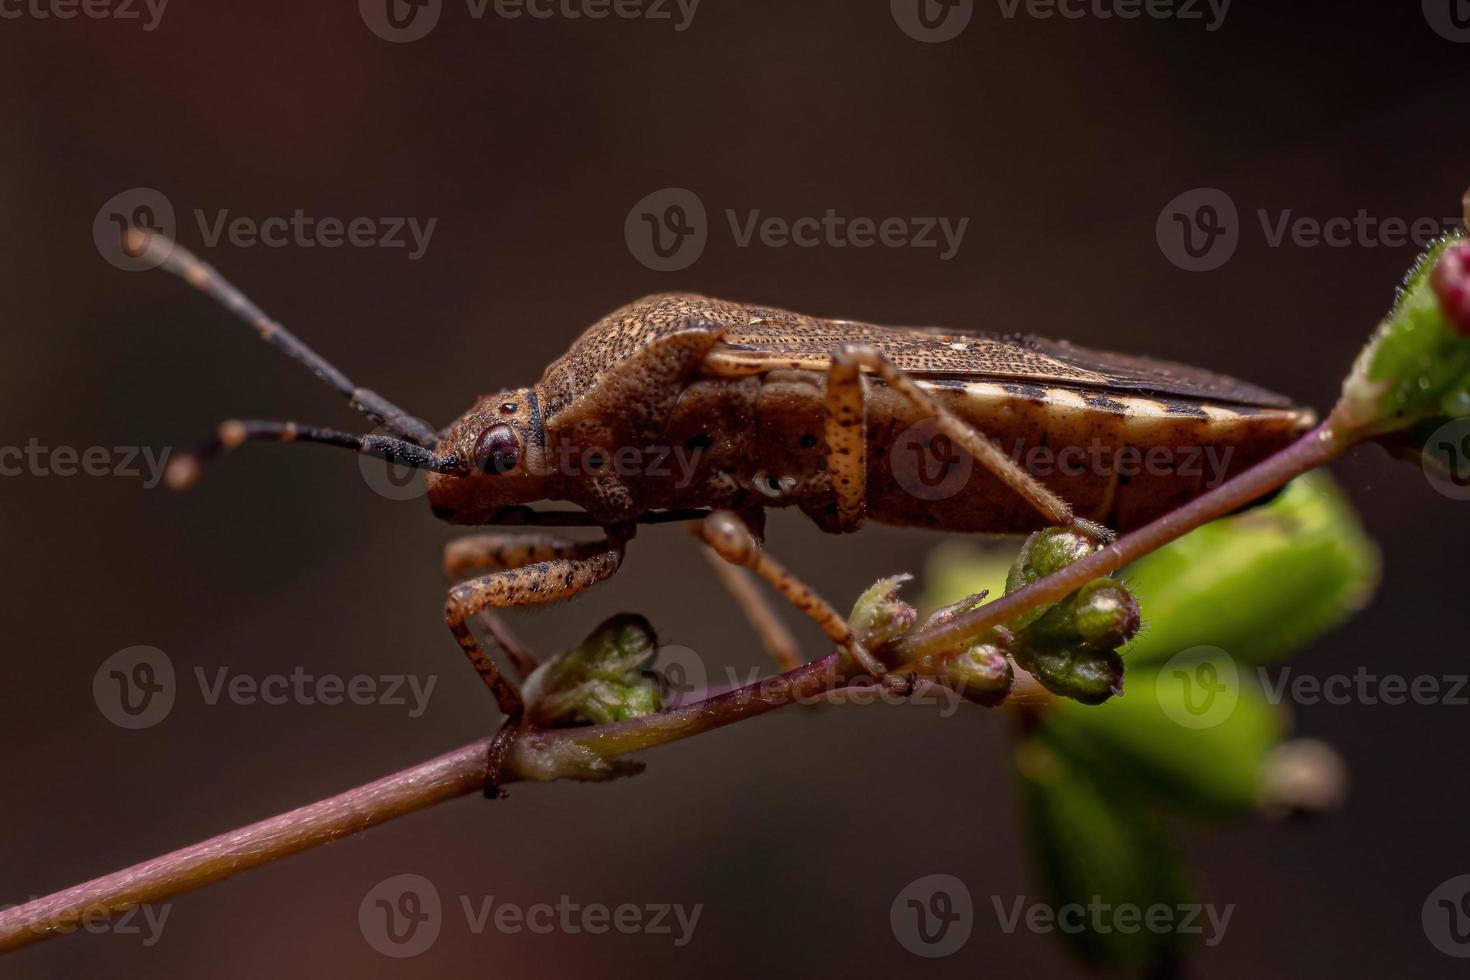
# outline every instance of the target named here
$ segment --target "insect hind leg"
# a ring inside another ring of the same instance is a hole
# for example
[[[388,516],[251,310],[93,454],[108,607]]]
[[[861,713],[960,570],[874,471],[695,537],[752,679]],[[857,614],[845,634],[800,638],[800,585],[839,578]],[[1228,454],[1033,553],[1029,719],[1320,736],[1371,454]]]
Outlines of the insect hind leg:
[[[1077,517],[1067,502],[1036,479],[975,427],[954,414],[873,346],[865,344],[842,344],[834,350],[828,372],[826,397],[828,460],[841,530],[853,530],[865,515],[866,440],[864,368],[879,377],[885,384],[921,412],[934,418],[940,431],[1035,508],[1050,524],[1074,527],[1099,541],[1110,541],[1113,536],[1105,527]]]
[[[701,547],[722,584],[734,599],[760,640],[764,649],[782,671],[788,671],[800,666],[802,662],[797,642],[760,590],[748,568],[727,561],[717,552],[707,545]]]
[[[778,591],[790,602],[813,620],[854,661],[875,678],[882,679],[888,670],[855,636],[845,619],[811,587],[803,582],[768,555],[738,515],[730,511],[715,511],[698,526],[698,533],[716,554],[731,564],[748,568]]]

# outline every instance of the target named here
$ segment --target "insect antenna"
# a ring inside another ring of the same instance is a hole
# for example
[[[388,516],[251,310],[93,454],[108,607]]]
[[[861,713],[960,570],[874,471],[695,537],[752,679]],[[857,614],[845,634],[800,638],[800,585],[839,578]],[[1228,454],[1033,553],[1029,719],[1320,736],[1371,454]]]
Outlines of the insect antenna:
[[[432,429],[373,391],[357,386],[344,374],[280,324],[269,317],[254,303],[212,267],[178,244],[160,235],[135,229],[127,231],[128,252],[177,276],[218,302],[237,317],[252,326],[263,340],[302,365],[348,400],[352,407],[404,439],[423,447],[434,447],[438,436]]]
[[[464,475],[469,471],[457,454],[438,456],[431,450],[404,440],[376,434],[358,435],[328,428],[299,425],[295,423],[252,420],[231,420],[222,423],[214,436],[195,451],[172,458],[165,471],[165,482],[171,489],[182,490],[192,486],[202,473],[203,466],[223,453],[249,441],[303,442],[338,446],[390,462],[440,473]]]

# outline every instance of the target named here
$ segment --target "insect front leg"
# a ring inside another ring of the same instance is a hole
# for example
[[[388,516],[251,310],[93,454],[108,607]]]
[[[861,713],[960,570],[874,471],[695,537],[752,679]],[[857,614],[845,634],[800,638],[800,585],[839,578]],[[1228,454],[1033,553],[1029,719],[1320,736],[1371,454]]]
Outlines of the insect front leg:
[[[1107,529],[1076,517],[1070,505],[1019,465],[973,426],[956,416],[876,348],[865,344],[842,344],[832,353],[826,392],[828,467],[837,501],[840,530],[854,530],[865,514],[866,441],[865,394],[861,369],[870,370],[918,410],[935,418],[941,431],[1029,503],[1051,524],[1077,527],[1094,538],[1112,539]]]
[[[620,540],[606,539],[592,545],[594,552],[586,557],[556,557],[482,575],[454,586],[449,592],[445,608],[445,621],[471,664],[495,697],[502,712],[514,720],[524,713],[524,705],[517,685],[502,674],[480,647],[466,621],[483,611],[509,607],[544,603],[568,598],[613,574],[621,564],[625,544]]]
[[[607,540],[579,542],[542,534],[518,534],[493,532],[471,535],[448,543],[444,549],[443,565],[446,576],[452,585],[491,572],[518,569],[531,564],[558,559],[589,559],[608,549]],[[474,619],[507,657],[522,681],[539,666],[537,659],[531,651],[517,640],[492,609],[484,609],[475,614]]]
[[[883,678],[887,672],[885,666],[859,642],[844,618],[813,589],[796,577],[768,555],[740,517],[731,511],[715,511],[699,524],[699,534],[720,557],[731,564],[749,568],[809,617],[856,662],[875,678]]]

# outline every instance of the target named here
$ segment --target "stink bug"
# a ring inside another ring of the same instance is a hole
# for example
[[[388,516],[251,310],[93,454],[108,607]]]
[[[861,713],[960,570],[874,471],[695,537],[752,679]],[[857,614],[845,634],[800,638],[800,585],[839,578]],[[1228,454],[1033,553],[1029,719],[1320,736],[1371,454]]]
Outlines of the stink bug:
[[[486,655],[469,624],[476,617],[523,680],[537,664],[493,619],[493,609],[565,599],[615,573],[638,524],[697,520],[697,530],[737,578],[725,577],[785,666],[793,655],[736,566],[748,566],[809,615],[858,663],[880,678],[885,667],[859,644],[841,615],[767,556],[761,543],[766,508],[796,506],[827,532],[855,532],[866,520],[966,533],[1024,533],[1049,525],[1072,525],[1097,538],[1145,524],[1288,444],[1315,422],[1311,411],[1244,382],[1179,365],[1028,337],[922,329],[894,329],[688,295],[658,295],[633,303],[589,327],[534,385],[484,396],[439,433],[349,380],[186,250],[153,236],[148,257],[219,301],[282,351],[306,366],[390,434],[362,436],[292,423],[229,421],[199,453],[174,461],[168,479],[175,488],[192,483],[205,459],[250,440],[328,443],[425,470],[433,514],[455,525],[600,526],[601,540],[576,543],[541,534],[479,534],[449,544],[444,565],[454,583],[444,613],[449,628],[513,725],[524,711],[519,686]],[[979,464],[982,469],[937,493],[904,478],[909,455],[917,466]],[[655,459],[682,451],[684,470],[618,466],[619,458]],[[565,500],[576,510],[537,511],[529,504]],[[1021,465],[1043,449],[1053,466]]]

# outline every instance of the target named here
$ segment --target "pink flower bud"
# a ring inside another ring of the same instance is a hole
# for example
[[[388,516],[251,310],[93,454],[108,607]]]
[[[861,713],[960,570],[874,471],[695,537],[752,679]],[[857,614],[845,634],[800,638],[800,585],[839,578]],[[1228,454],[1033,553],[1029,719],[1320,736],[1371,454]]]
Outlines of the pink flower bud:
[[[1470,241],[1462,241],[1448,247],[1441,255],[1431,273],[1430,283],[1438,299],[1441,311],[1452,327],[1462,334],[1470,335]]]

